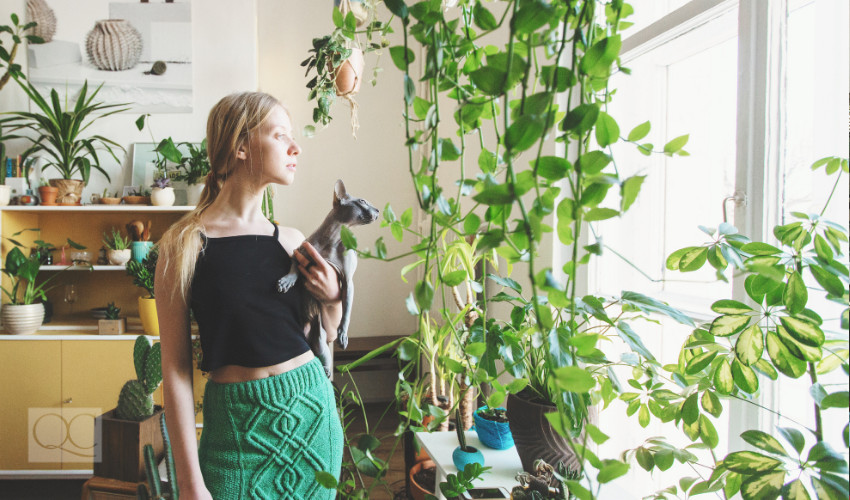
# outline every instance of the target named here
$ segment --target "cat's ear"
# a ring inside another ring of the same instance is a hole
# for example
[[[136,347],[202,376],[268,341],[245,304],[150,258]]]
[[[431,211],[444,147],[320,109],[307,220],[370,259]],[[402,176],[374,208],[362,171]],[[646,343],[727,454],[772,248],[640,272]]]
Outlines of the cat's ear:
[[[335,206],[339,205],[341,200],[347,197],[345,186],[342,180],[337,180],[335,184],[333,205]]]

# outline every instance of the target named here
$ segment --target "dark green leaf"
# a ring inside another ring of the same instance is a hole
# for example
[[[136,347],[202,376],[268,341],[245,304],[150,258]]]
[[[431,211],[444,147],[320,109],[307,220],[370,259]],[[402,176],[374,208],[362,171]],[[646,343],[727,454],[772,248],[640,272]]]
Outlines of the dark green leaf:
[[[384,3],[390,11],[396,16],[402,19],[407,19],[409,14],[407,7],[404,0],[384,0]]]
[[[522,289],[520,285],[514,280],[510,278],[505,277],[501,277],[493,274],[487,274],[487,277],[498,284],[511,289],[520,294],[522,293]]]
[[[494,30],[498,25],[496,19],[490,11],[484,7],[482,2],[477,2],[473,8],[474,24],[484,31]]]
[[[776,368],[782,373],[793,378],[799,378],[806,370],[806,362],[792,355],[775,331],[768,331],[766,335],[766,347],[770,358]]]
[[[816,281],[829,293],[836,296],[842,296],[847,290],[838,276],[827,270],[821,266],[812,264],[809,268]]]
[[[801,480],[795,478],[795,480],[783,486],[781,493],[783,500],[809,500],[810,497]]]
[[[717,351],[705,351],[690,359],[687,365],[686,372],[689,375],[694,375],[700,372],[710,364],[713,359],[717,356]]]
[[[821,409],[836,408],[848,408],[848,404],[850,403],[850,393],[847,391],[840,391],[827,395],[823,400],[820,405]]]
[[[405,62],[405,50],[404,46],[394,46],[390,48],[390,55],[395,66],[402,71],[407,71],[408,65],[413,62],[415,58],[414,53],[410,48],[406,49],[407,59]]]
[[[815,325],[807,321],[791,317],[781,317],[780,320],[782,324],[789,332],[793,337],[802,343],[812,346],[822,346],[825,340],[824,333]]]
[[[700,414],[699,409],[699,404],[698,393],[693,393],[682,403],[681,414],[682,420],[687,424],[692,424],[698,420]]]
[[[430,282],[422,280],[417,283],[415,291],[416,301],[421,310],[426,310],[430,309],[432,302],[434,293],[434,289]]]
[[[711,448],[717,447],[719,443],[719,437],[714,426],[710,421],[706,415],[700,415],[699,419],[700,433],[700,437],[704,444],[705,444]]]
[[[335,476],[327,472],[319,470],[314,471],[316,480],[319,484],[325,488],[330,489],[336,489],[337,485],[337,480]]]
[[[635,454],[635,457],[639,465],[645,470],[649,472],[654,468],[655,464],[652,453],[644,447],[638,447]]]
[[[565,177],[567,173],[571,168],[570,163],[564,158],[553,156],[542,156],[536,162],[536,167],[538,175],[550,180],[559,180]]]
[[[511,21],[511,25],[517,34],[528,34],[533,32],[550,22],[553,13],[553,9],[548,2],[537,1],[527,3],[520,7]]]
[[[599,115],[599,107],[595,104],[583,104],[571,110],[564,119],[562,123],[562,130],[566,131],[570,131],[574,130],[579,135],[583,134],[591,129],[595,125]]]
[[[541,137],[543,130],[543,123],[535,117],[530,115],[524,115],[510,125],[505,136],[505,144],[507,149],[515,152],[527,150]]]
[[[791,444],[798,454],[801,453],[805,445],[805,439],[803,435],[799,430],[792,428],[787,428],[779,427],[778,430],[783,437]]]

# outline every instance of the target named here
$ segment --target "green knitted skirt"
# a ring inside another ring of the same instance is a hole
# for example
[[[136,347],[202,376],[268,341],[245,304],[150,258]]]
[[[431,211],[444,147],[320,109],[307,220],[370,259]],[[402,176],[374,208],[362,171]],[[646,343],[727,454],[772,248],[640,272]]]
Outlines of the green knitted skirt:
[[[315,471],[325,471],[338,478],[340,474],[343,448],[343,434],[335,402],[333,388],[317,357],[305,364],[280,375],[244,382],[221,384],[208,381],[205,388],[203,411],[204,425],[198,451],[201,469],[206,486],[215,500],[256,499],[333,499],[337,493],[320,485],[315,478]]]

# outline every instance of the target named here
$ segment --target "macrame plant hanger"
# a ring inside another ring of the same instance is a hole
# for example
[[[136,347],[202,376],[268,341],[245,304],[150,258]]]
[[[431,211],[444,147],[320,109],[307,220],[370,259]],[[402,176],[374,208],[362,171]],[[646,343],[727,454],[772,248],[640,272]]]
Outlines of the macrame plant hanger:
[[[350,108],[350,123],[352,130],[352,135],[356,140],[356,131],[359,127],[359,122],[358,118],[359,106],[354,97],[358,92],[358,88],[362,77],[363,67],[358,74],[356,66],[349,60],[345,60],[342,65],[348,64],[354,72],[355,76],[355,82],[351,90],[345,93],[338,93],[339,96],[348,101]],[[341,13],[344,19],[349,12],[354,12],[351,0],[341,0],[339,7]],[[363,26],[368,19],[368,12],[363,19],[358,18],[357,27]],[[346,41],[346,48],[352,48],[352,41]],[[359,37],[355,35],[358,39],[356,44],[359,45]]]

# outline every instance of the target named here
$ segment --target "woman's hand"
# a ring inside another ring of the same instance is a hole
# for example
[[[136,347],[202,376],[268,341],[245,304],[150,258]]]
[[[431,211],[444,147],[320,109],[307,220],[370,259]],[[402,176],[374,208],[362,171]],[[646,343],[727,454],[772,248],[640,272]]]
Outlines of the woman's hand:
[[[336,271],[318,252],[309,242],[305,241],[294,254],[300,273],[304,279],[305,287],[318,301],[325,304],[339,301],[341,297],[340,282]]]

